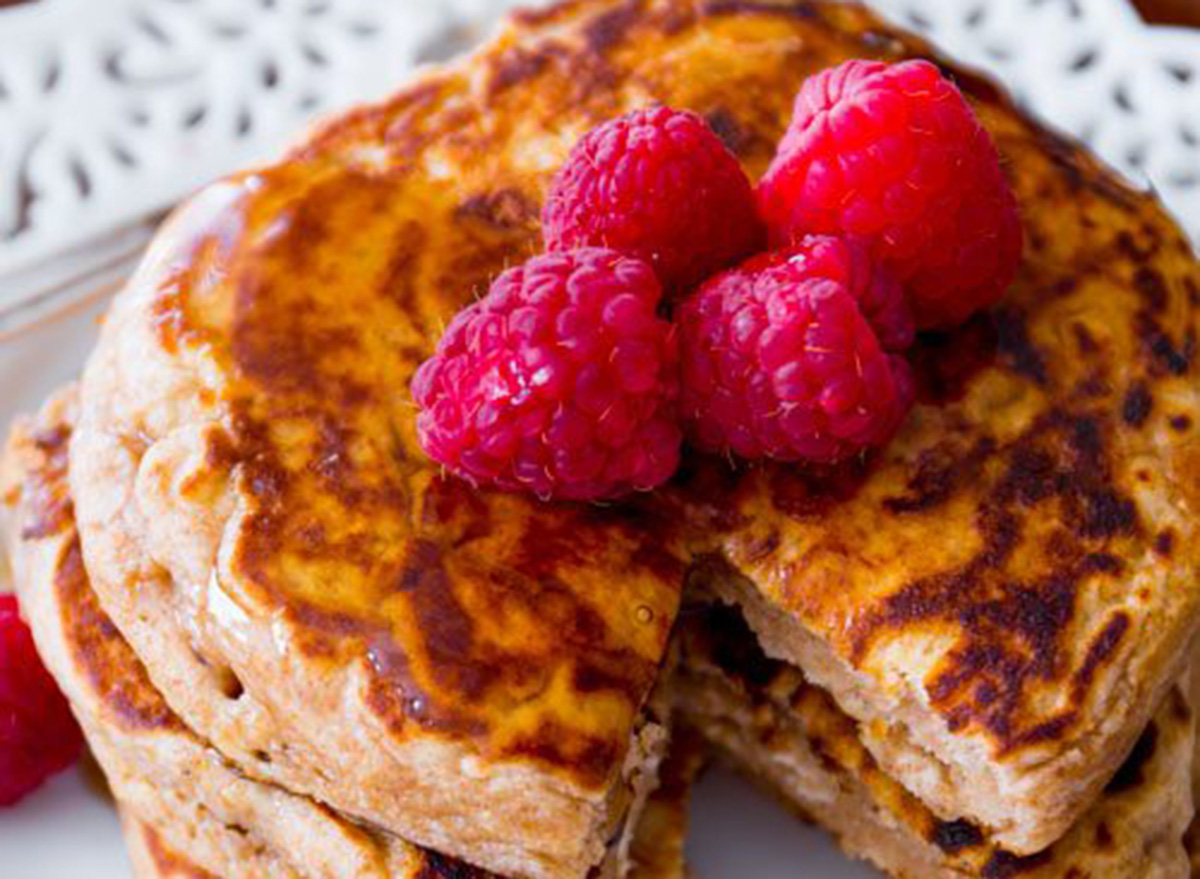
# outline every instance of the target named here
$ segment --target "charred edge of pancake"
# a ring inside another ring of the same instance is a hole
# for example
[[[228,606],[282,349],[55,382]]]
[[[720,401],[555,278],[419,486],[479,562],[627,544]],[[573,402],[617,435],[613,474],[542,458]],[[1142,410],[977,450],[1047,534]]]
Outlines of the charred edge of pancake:
[[[78,537],[74,536],[65,546],[57,563],[53,587],[58,593],[58,605],[70,650],[76,664],[85,672],[93,691],[101,697],[103,708],[116,716],[127,729],[184,731],[185,727],[154,687],[141,663],[102,608],[87,578]]]
[[[1113,416],[1107,412],[1058,409],[1045,413],[1012,444],[1002,448],[984,437],[967,452],[930,450],[904,495],[884,502],[897,514],[928,509],[953,492],[957,481],[990,465],[1004,468],[995,486],[978,510],[976,520],[983,546],[960,568],[910,583],[854,622],[852,660],[860,663],[877,638],[927,620],[949,620],[961,626],[965,635],[929,684],[930,697],[956,731],[976,723],[992,735],[1004,751],[1064,737],[1076,721],[1098,670],[1114,657],[1131,622],[1125,612],[1114,612],[1090,644],[1084,662],[1071,679],[1072,706],[1051,717],[1021,722],[1025,687],[1059,666],[1080,585],[1090,577],[1119,575],[1123,566],[1119,557],[1106,549],[1112,540],[1137,536],[1142,528],[1134,501],[1118,491],[1112,476],[1112,458],[1109,446]],[[1060,505],[1064,527],[1040,549],[1047,563],[1034,581],[1014,583],[1005,570],[1029,517],[1049,503]],[[1003,578],[1004,589],[989,588]]]

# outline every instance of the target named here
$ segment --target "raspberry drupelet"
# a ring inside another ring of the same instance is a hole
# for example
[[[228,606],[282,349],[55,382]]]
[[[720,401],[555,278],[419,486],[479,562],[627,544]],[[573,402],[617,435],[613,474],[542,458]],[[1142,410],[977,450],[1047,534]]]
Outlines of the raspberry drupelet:
[[[594,128],[579,141],[553,183],[543,211],[543,232],[547,249],[558,250],[581,246],[604,246],[644,260],[653,266],[669,297],[677,298],[712,274],[729,267],[762,248],[766,237],[758,218],[753,189],[736,157],[728,150],[700,115],[660,106],[630,113]]]
[[[37,788],[50,777],[74,763],[82,749],[82,735],[66,701],[38,656],[30,631],[20,618],[15,596],[0,594],[0,806],[13,805]]]
[[[421,365],[411,385],[420,411],[417,422],[419,440],[429,456],[474,483],[529,491],[544,499],[603,500],[654,487],[669,479],[677,467],[682,436],[677,417],[678,357],[675,328],[656,314],[663,292],[648,264],[606,249],[586,248],[537,256],[499,276],[486,297],[457,314],[431,358]]]
[[[912,342],[912,326],[899,285],[857,255],[854,246],[829,237],[804,238],[793,250],[763,255],[708,282],[679,309],[682,365],[681,411],[689,439],[699,448],[752,459],[765,457],[786,461],[836,462],[889,440],[913,403],[914,389],[909,365],[897,352]]]
[[[892,64],[855,59],[809,78],[798,93],[791,124],[758,188],[759,206],[774,246],[784,246],[809,233],[844,234],[863,238],[907,289],[919,328],[948,328],[962,323],[973,313],[995,302],[1011,282],[1021,259],[1022,233],[1016,201],[1000,166],[996,148],[959,90],[928,61],[916,60]]]

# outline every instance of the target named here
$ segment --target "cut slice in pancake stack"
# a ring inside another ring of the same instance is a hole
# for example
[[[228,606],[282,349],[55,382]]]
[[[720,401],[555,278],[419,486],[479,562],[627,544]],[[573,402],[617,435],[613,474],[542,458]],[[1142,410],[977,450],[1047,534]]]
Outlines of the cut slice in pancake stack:
[[[1028,258],[1004,301],[960,330],[917,342],[920,401],[895,441],[875,455],[835,469],[738,465],[693,455],[667,490],[612,507],[558,504],[476,489],[443,476],[419,451],[405,388],[444,324],[504,267],[539,249],[538,212],[548,181],[579,134],[616,114],[657,101],[702,113],[755,177],[769,161],[803,77],[854,56],[895,60],[931,51],[855,6],[786,0],[580,0],[523,16],[481,54],[329,124],[275,165],[213,185],[176,213],[113,308],[82,381],[71,432],[60,400],[18,447],[27,521],[13,532],[23,598],[38,640],[132,816],[201,867],[224,877],[260,856],[269,875],[471,875],[471,869],[527,879],[580,879],[652,861],[635,827],[679,827],[679,810],[644,809],[667,738],[667,706],[766,785],[894,876],[1184,877],[1192,714],[1179,686],[1200,615],[1197,349],[1200,277],[1191,247],[1151,196],[1131,191],[1081,151],[1025,117],[986,81],[948,66],[995,140],[1023,211]],[[688,607],[724,602],[735,616],[690,610],[675,627],[686,579]],[[68,602],[58,587],[73,564],[78,588]],[[672,675],[672,628],[678,628],[683,663]],[[95,624],[68,634],[81,613]]]

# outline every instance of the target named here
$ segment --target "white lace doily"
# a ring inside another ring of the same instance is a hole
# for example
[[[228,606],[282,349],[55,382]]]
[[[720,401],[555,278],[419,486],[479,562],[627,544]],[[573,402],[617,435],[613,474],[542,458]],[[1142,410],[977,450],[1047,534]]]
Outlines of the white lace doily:
[[[473,41],[513,0],[35,0],[0,11],[0,280],[0,309],[46,287],[45,266],[52,261],[61,275],[109,255],[116,265],[144,241],[153,216],[207,180],[272,154],[317,114],[380,95],[400,84],[421,61],[443,56]],[[994,72],[1045,118],[1091,142],[1102,156],[1136,180],[1149,178],[1200,241],[1200,33],[1144,26],[1124,0],[879,0],[874,4],[897,22],[926,31],[953,55]]]

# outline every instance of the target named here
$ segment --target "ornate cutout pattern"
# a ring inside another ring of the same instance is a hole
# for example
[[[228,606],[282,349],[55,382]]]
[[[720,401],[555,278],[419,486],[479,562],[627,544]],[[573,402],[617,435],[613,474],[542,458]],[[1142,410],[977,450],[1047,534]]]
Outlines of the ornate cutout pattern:
[[[475,41],[515,0],[39,0],[0,7],[0,276],[23,272],[56,256],[142,221],[213,177],[270,156],[319,114],[385,93],[409,76],[413,67],[445,56]],[[1101,155],[1136,181],[1151,180],[1200,241],[1200,34],[1182,29],[1146,27],[1126,0],[876,0],[875,5],[899,23],[922,30],[960,59],[995,72],[1043,117],[1092,143]],[[20,290],[0,291],[0,308],[12,305]]]
[[[1058,127],[1086,141],[1103,158],[1139,185],[1152,185],[1187,228],[1194,242],[1200,244],[1200,30],[1148,26],[1127,0],[876,0],[872,3],[898,23],[923,32],[959,59],[992,72],[1025,104]]]

